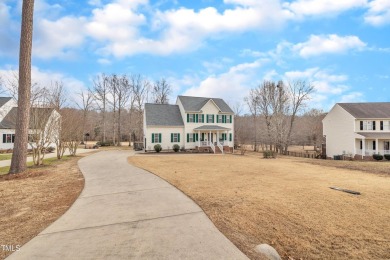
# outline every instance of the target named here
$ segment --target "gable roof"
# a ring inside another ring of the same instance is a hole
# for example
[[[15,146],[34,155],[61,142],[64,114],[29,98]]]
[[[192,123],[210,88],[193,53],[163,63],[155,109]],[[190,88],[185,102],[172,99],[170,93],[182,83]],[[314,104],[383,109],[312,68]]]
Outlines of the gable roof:
[[[198,97],[186,96],[178,96],[183,106],[185,111],[188,112],[200,112],[203,107],[211,100],[212,100],[222,113],[234,113],[232,110],[226,103],[223,99],[217,98]]]
[[[34,125],[34,116],[38,117],[43,118],[43,119],[42,123],[46,124],[50,117],[54,109],[55,108],[31,108],[30,110],[30,114],[29,127],[31,130]],[[0,129],[15,129],[17,117],[17,107],[13,107],[0,123]]]
[[[390,102],[369,102],[367,103],[338,103],[339,107],[340,106],[353,116],[356,118],[369,119],[390,118]]]
[[[7,102],[13,98],[10,97],[0,97],[0,107],[1,107],[7,103]]]
[[[149,103],[145,104],[145,113],[146,125],[149,126],[153,125],[156,126],[184,126],[184,123],[181,115],[180,110],[178,105],[158,104],[152,104]]]

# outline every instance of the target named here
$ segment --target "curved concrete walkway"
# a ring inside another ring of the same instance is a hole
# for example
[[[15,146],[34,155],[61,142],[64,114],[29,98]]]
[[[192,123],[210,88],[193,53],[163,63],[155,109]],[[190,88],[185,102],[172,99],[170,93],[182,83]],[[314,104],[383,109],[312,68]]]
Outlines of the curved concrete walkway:
[[[126,158],[133,153],[129,151],[103,151],[79,160],[79,166],[85,176],[85,187],[80,196],[67,212],[55,222],[13,254],[8,259],[161,259],[248,259],[245,255],[234,246],[225,236],[221,234],[200,208],[191,200],[181,192],[157,176],[128,164]]]

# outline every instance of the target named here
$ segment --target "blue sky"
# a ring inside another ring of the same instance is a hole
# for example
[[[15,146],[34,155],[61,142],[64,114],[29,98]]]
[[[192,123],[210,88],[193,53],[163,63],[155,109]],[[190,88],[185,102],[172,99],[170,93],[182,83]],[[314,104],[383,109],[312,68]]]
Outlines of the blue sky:
[[[292,0],[288,1],[268,0],[202,0],[198,1],[98,0],[83,1],[69,0],[36,0],[33,48],[33,81],[48,85],[51,80],[62,80],[71,93],[77,92],[82,88],[91,87],[93,77],[100,73],[141,74],[153,81],[165,77],[173,85],[172,103],[178,94],[201,96],[223,97],[232,105],[243,100],[250,90],[265,80],[288,80],[303,79],[311,82],[316,90],[311,99],[312,106],[328,110],[335,102],[390,101],[390,0]],[[21,0],[2,0],[0,4],[0,74],[7,78],[18,66],[18,50],[20,26]]]

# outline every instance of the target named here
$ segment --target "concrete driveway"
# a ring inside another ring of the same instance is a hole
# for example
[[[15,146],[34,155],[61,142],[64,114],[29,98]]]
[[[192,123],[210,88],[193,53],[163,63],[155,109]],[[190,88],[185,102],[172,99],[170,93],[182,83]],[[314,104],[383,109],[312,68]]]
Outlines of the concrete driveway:
[[[79,165],[85,177],[85,187],[80,196],[72,206],[64,215],[7,259],[181,259],[248,259],[245,255],[234,246],[213,224],[204,213],[194,202],[181,192],[155,175],[128,164],[126,158],[134,153],[128,151],[103,151],[84,158],[79,161]]]
[[[76,154],[89,153],[87,152],[97,151],[94,149],[88,149],[78,148]],[[0,161],[0,167],[10,166],[11,164],[11,160],[4,160]],[[52,153],[45,154],[45,158],[52,158],[57,156],[56,152]],[[28,156],[30,157],[27,157],[27,162],[33,161],[33,160],[32,156]],[[70,154],[68,150],[66,150],[64,154],[64,155],[68,155]]]

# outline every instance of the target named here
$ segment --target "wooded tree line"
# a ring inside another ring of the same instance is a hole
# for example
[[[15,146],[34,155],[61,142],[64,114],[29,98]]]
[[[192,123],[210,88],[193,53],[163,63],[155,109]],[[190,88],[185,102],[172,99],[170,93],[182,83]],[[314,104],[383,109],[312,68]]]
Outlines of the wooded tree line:
[[[63,154],[64,147],[74,147],[76,142],[83,142],[89,140],[94,140],[117,145],[124,141],[142,141],[143,135],[143,112],[144,104],[148,102],[164,104],[169,102],[169,96],[171,93],[171,86],[166,79],[161,79],[154,82],[140,75],[99,74],[94,78],[91,86],[87,89],[81,89],[76,95],[77,100],[72,100],[72,96],[65,87],[63,82],[57,81],[53,82],[48,86],[44,86],[37,82],[32,83],[30,103],[31,107],[50,108],[55,108],[61,115],[60,139],[56,141],[60,153]],[[16,101],[18,98],[18,74],[14,73],[11,77],[2,79],[2,86]]]
[[[310,145],[319,146],[322,141],[322,120],[325,114],[320,110],[313,109],[304,112],[311,93],[313,92],[314,88],[310,83],[302,80],[299,80],[286,83],[282,81],[277,82],[269,81],[265,81],[257,87],[250,90],[249,95],[245,98],[245,102],[251,114],[242,116],[236,115],[235,119],[235,128],[236,144],[254,144],[254,150],[263,150],[286,151],[290,145]],[[240,109],[236,107],[236,113],[240,115]]]

